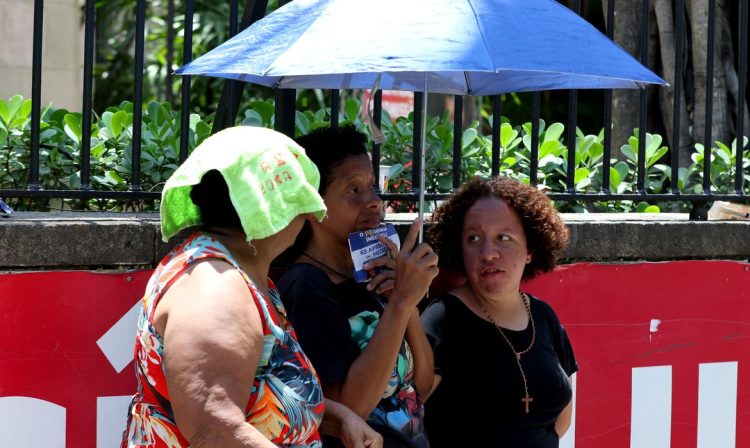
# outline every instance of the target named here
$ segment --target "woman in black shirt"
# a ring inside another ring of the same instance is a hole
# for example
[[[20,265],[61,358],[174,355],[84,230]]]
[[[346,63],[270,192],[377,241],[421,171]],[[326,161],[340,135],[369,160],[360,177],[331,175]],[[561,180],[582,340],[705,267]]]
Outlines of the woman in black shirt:
[[[521,281],[553,269],[568,240],[568,231],[546,196],[533,187],[508,178],[498,178],[490,180],[474,180],[465,185],[434,213],[429,240],[440,256],[440,263],[465,274],[468,282],[428,305],[421,319],[434,350],[435,386],[426,406],[426,428],[432,447],[454,446],[457,441],[463,446],[522,447],[554,448],[559,446],[559,439],[569,428],[571,417],[571,375],[578,369],[568,337],[551,307],[538,299],[519,290]]]

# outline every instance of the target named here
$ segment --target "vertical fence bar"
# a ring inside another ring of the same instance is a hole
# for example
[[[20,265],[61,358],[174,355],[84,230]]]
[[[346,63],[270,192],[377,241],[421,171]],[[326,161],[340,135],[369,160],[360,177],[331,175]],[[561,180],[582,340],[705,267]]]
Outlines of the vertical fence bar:
[[[641,194],[645,194],[645,169],[646,147],[647,100],[647,93],[646,88],[642,88],[639,93],[640,106],[639,109],[639,140],[637,170],[637,192]],[[649,14],[650,4],[649,0],[643,0],[642,5],[642,14],[641,19],[642,21],[640,55],[640,62],[646,67],[648,60]]]
[[[493,105],[492,137],[491,173],[491,177],[497,177],[499,173],[500,159],[500,140],[501,118],[501,95],[497,94],[492,97]]]
[[[568,193],[575,193],[576,149],[576,133],[578,105],[578,91],[574,89],[569,90],[568,109],[567,141],[568,141],[566,182],[566,189]],[[573,0],[573,4],[571,8],[576,14],[580,15],[580,0]]]
[[[711,165],[710,161],[712,153],[711,149],[712,133],[712,113],[713,91],[714,63],[715,19],[715,0],[709,0],[708,7],[708,25],[707,48],[707,66],[706,89],[705,116],[706,116],[705,127],[704,152],[703,175],[703,192],[709,194],[711,190],[711,180],[710,171]]]
[[[537,185],[538,181],[539,145],[539,129],[541,94],[540,92],[534,92],[532,95],[532,116],[531,120],[532,126],[531,144],[530,153],[530,171],[529,176],[531,185]]]
[[[238,86],[238,82],[230,79],[225,81],[228,85],[228,94],[227,103],[229,111],[228,116],[228,127],[231,127],[236,121],[236,115],[238,107],[237,103],[238,99],[236,93]],[[238,33],[238,0],[230,0],[229,29],[229,39]]]
[[[31,134],[31,146],[29,175],[27,189],[32,190],[37,190],[40,188],[39,181],[39,162],[40,140],[41,108],[41,88],[43,29],[44,0],[34,0],[33,34],[32,75],[32,85]]]
[[[611,156],[612,146],[611,138],[612,134],[612,112],[613,94],[611,89],[604,90],[604,117],[603,119],[604,131],[602,171],[602,189],[603,193],[608,194],[611,192],[610,181]],[[609,0],[607,11],[607,18],[606,35],[612,40],[614,35],[615,7],[615,0]]]
[[[167,31],[167,43],[165,89],[165,100],[171,104],[174,101],[173,88],[174,79],[173,75],[174,57],[174,51],[175,31],[174,27],[175,5],[175,0],[169,0],[168,3],[166,23]]]
[[[238,106],[242,99],[244,89],[246,84],[241,82],[230,83],[229,80],[225,80],[222,87],[221,95],[216,108],[213,125],[211,129],[211,134],[214,134],[226,128],[231,126],[235,123],[238,110]],[[256,0],[258,1],[246,2],[247,6],[243,11],[239,26],[239,28],[243,30],[262,18],[265,14],[268,4],[268,0]]]
[[[414,92],[414,103],[413,140],[412,176],[412,193],[419,193],[420,190],[422,169],[421,162],[421,156],[422,150],[421,142],[423,103],[425,94],[421,92]]]
[[[294,139],[295,127],[296,102],[295,89],[277,89],[275,97],[275,121],[274,126],[277,131],[281,132]]]
[[[735,194],[743,194],[744,180],[743,166],[744,156],[744,123],[745,93],[747,76],[748,28],[748,0],[740,0],[739,5],[739,42],[738,46],[739,52],[738,75],[739,81],[737,124],[736,163],[735,170]]]
[[[453,150],[452,159],[452,188],[455,192],[460,186],[461,178],[462,141],[463,129],[463,95],[454,95],[454,121],[453,125],[454,129]]]
[[[381,144],[377,143],[373,143],[372,158],[373,171],[375,179],[379,181],[376,182],[376,192],[381,193],[380,182],[379,183],[380,175],[380,171],[381,153],[380,155]],[[382,129],[382,90],[378,89],[373,99],[373,110],[372,117],[374,125]],[[338,105],[336,108],[336,124],[338,127]],[[340,101],[340,95],[336,95],[338,96],[337,105]],[[332,125],[333,123],[333,104],[332,106]],[[340,92],[336,89],[337,94]]]
[[[340,100],[340,89],[332,89],[331,92],[331,111],[330,115],[331,119],[330,127],[334,129],[338,128],[339,124]],[[381,93],[381,99],[383,95],[379,89],[377,93]],[[373,156],[373,162],[377,161]],[[380,125],[379,118],[377,124]],[[382,100],[381,103],[382,106]],[[374,121],[374,115],[373,118]]]
[[[682,83],[683,57],[684,25],[684,0],[676,0],[675,11],[676,30],[675,35],[675,66],[673,94],[673,126],[671,156],[671,189],[673,194],[680,194],[679,183],[679,163],[680,141],[680,131],[681,121],[680,117],[681,107]]]
[[[566,178],[566,191],[569,193],[575,193],[576,151],[576,132],[577,120],[578,98],[578,91],[574,89],[569,90],[568,109],[567,139],[568,141]]]
[[[86,0],[85,9],[84,52],[83,85],[82,112],[82,132],[80,156],[80,185],[81,189],[88,190],[90,186],[89,174],[90,170],[91,121],[92,117],[92,95],[93,73],[95,17],[95,0]]]
[[[133,132],[131,150],[131,170],[130,191],[141,191],[140,180],[140,164],[142,133],[143,78],[144,60],[145,8],[145,0],[137,0],[136,7],[135,61],[134,66],[134,81],[133,118]]]
[[[181,164],[188,156],[189,137],[190,103],[190,96],[191,78],[188,74],[181,77],[182,84],[181,87],[181,115],[180,138],[180,149],[179,160]],[[194,0],[186,0],[185,7],[184,32],[183,57],[183,65],[192,61],[192,42],[193,28]]]

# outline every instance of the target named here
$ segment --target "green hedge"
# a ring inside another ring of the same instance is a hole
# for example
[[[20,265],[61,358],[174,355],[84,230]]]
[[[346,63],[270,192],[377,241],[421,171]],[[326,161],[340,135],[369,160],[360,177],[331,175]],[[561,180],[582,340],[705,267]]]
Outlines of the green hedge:
[[[93,117],[91,135],[90,184],[94,190],[125,191],[130,183],[133,104],[124,102]],[[83,139],[80,113],[48,107],[43,111],[40,132],[40,184],[43,189],[74,189],[80,187],[80,143]],[[152,102],[145,106],[143,115],[140,183],[143,190],[157,192],[178,165],[180,126],[179,112],[167,103]],[[0,189],[25,189],[28,177],[31,101],[16,96],[6,101],[0,99]],[[382,130],[385,140],[381,147],[381,163],[391,166],[388,192],[408,192],[411,185],[413,115],[393,119],[383,110]],[[452,186],[453,124],[447,117],[429,117],[427,129],[426,191],[448,193]],[[538,183],[541,189],[550,192],[564,192],[566,188],[567,156],[568,148],[563,138],[565,127],[562,123],[546,124],[542,119],[540,123]],[[515,126],[503,118],[500,130],[501,174],[528,182],[530,169],[531,122]],[[588,134],[576,129],[575,187],[577,192],[598,193],[602,189],[603,132]],[[489,176],[491,164],[491,136],[481,135],[479,122],[475,122],[462,132],[461,177]],[[5,198],[17,210],[42,210],[53,208],[124,210],[151,210],[158,206],[154,201],[92,200],[62,200]],[[665,156],[668,150],[661,136],[646,133],[646,189],[650,193],[666,192],[672,182],[670,169]],[[610,188],[613,193],[635,193],[637,163],[638,129],[621,148],[622,160],[611,159]],[[712,191],[730,194],[733,190],[736,141],[729,145],[717,141],[712,151],[711,169]],[[564,202],[557,204],[562,211],[659,212],[665,204],[634,203],[630,201]],[[683,193],[701,193],[704,147],[696,143],[690,167],[680,168],[677,185]],[[240,119],[242,125],[274,127],[274,104],[272,100],[259,100],[251,103]],[[296,112],[295,120],[297,136],[330,124],[330,108],[313,111]],[[210,134],[213,116],[202,117],[191,114],[188,147],[192,149]],[[351,123],[369,135],[371,128],[362,118],[360,103],[354,99],[347,99],[340,118],[342,124]],[[750,181],[750,156],[745,152],[743,167],[745,181]],[[400,211],[413,209],[414,204],[393,202],[392,207]],[[671,210],[687,210],[687,204],[675,203],[669,205]]]

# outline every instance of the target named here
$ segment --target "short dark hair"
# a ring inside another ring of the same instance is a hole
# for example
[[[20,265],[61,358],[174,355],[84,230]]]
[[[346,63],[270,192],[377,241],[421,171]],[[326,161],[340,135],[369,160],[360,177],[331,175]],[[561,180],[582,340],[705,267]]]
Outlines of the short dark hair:
[[[199,208],[203,228],[218,227],[242,229],[241,222],[236,210],[231,202],[227,184],[220,172],[216,170],[210,170],[203,175],[200,182],[192,187],[190,194],[191,200]]]
[[[321,178],[319,192],[322,196],[332,180],[332,171],[348,157],[353,156],[368,155],[367,146],[367,136],[352,125],[345,125],[337,128],[326,127],[317,129],[306,135],[298,137],[296,141],[305,151],[307,155],[318,168]]]
[[[527,241],[527,249],[532,255],[532,261],[526,265],[523,275],[524,280],[530,279],[540,273],[550,271],[555,267],[567,244],[569,237],[569,231],[547,196],[537,189],[514,179],[503,177],[488,179],[475,178],[465,184],[433,213],[427,239],[439,256],[440,264],[451,268],[465,274],[462,247],[462,232],[466,213],[480,198],[495,197],[506,201],[509,207],[517,213],[521,221]]]

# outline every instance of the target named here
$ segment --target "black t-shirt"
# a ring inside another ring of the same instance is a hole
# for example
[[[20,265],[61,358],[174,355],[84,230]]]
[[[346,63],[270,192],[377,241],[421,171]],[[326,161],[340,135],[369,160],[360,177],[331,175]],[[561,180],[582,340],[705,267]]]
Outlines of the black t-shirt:
[[[448,294],[440,297],[430,304],[422,315],[421,320],[434,351],[436,374],[441,375],[441,383],[426,403],[425,424],[432,448],[462,446],[544,448],[555,448],[560,445],[554,429],[555,420],[571,399],[572,392],[568,377],[578,370],[569,338],[551,307],[542,301],[532,297],[530,307],[536,328],[536,339],[532,349],[520,358],[528,384],[529,395],[533,398],[529,414],[525,413],[523,380],[512,351],[495,326],[475,314],[455,296]],[[502,329],[516,350],[523,350],[531,341],[532,330],[530,323],[525,330],[517,331]]]
[[[385,303],[380,297],[366,289],[365,284],[358,284],[351,280],[335,285],[324,272],[310,264],[298,263],[287,268],[279,279],[278,288],[288,316],[294,328],[301,346],[325,386],[345,380],[350,366],[365,348],[378,324]],[[368,419],[368,423],[384,437],[384,447],[417,446],[426,446],[423,428],[424,407],[413,386],[413,359],[407,343],[403,341],[389,384],[381,400]],[[324,446],[329,447],[341,446],[338,439],[324,437]]]

